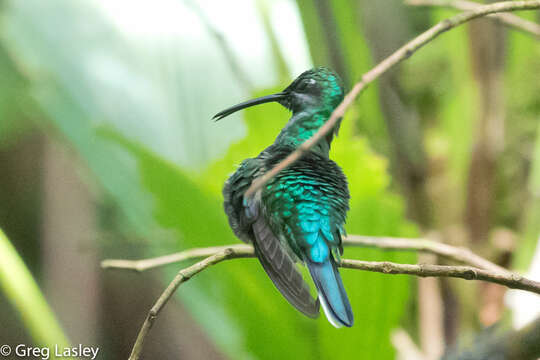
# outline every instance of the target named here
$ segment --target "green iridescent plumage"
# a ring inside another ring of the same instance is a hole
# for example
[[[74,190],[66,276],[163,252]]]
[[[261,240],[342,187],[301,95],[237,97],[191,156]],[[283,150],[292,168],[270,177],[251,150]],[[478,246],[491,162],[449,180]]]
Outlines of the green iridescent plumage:
[[[327,68],[316,68],[303,73],[281,93],[249,101],[230,108],[216,115],[219,119],[245,107],[276,100],[292,111],[293,115],[276,139],[274,143],[255,158],[245,160],[238,169],[227,181],[224,188],[224,205],[231,227],[237,236],[244,241],[253,243],[257,255],[265,270],[281,293],[299,310],[311,317],[317,317],[320,300],[330,322],[336,326],[352,326],[353,316],[336,264],[342,251],[341,241],[348,208],[349,196],[346,178],[341,170],[329,157],[330,146],[336,129],[307,152],[303,157],[288,168],[282,171],[251,198],[244,197],[244,193],[253,181],[270,169],[313,135],[328,119],[335,108],[343,99],[343,89],[339,77]],[[293,263],[299,260],[307,265],[319,293],[319,301],[310,297],[309,288]]]
[[[349,196],[345,177],[339,168],[330,160],[326,157],[312,152],[299,161],[292,167],[284,170],[263,189],[261,196],[261,200],[265,207],[266,217],[274,233],[286,238],[294,253],[299,259],[303,259],[307,252],[310,259],[319,262],[328,255],[329,250],[341,249],[341,236],[344,232],[343,227],[348,206],[348,200]],[[267,161],[267,165],[271,165],[275,160],[281,160],[278,153],[271,157],[271,161]],[[282,148],[278,151],[285,155],[293,149]]]

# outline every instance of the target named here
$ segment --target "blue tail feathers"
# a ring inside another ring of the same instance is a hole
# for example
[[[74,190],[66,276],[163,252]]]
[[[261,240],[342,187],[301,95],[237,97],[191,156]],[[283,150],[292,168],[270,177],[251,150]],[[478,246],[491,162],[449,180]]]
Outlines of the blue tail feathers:
[[[322,306],[329,321],[336,327],[346,326],[351,327],[354,321],[351,306],[346,293],[339,273],[335,262],[330,255],[325,261],[320,263],[311,261],[307,261],[307,265],[317,289]]]

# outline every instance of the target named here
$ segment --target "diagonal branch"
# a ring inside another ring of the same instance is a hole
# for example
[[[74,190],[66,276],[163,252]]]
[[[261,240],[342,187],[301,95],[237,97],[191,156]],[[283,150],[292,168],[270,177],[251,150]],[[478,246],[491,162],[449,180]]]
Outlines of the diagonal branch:
[[[512,14],[503,14],[492,14],[487,16],[488,18],[493,19],[505,25],[532,35],[540,39],[540,25],[536,23]],[[431,6],[446,7],[466,11],[475,9],[483,5],[476,2],[464,0],[405,0],[405,3],[410,6]]]
[[[233,258],[245,257],[240,250],[238,253],[228,248],[221,249],[223,250],[214,251],[214,254],[199,262],[187,268],[180,270],[173,280],[160,296],[149,312],[138,335],[129,358],[129,360],[135,360],[139,359],[143,348],[144,341],[158,315],[180,285],[188,280],[192,277],[205,269],[222,261]]]
[[[368,72],[362,76],[362,80],[354,85],[352,89],[345,97],[338,107],[334,110],[330,117],[322,127],[309,139],[303,143],[293,152],[269,171],[254,181],[245,194],[246,197],[250,197],[265,184],[274,177],[282,170],[286,168],[296,161],[312,147],[326,136],[334,127],[340,118],[342,118],[347,110],[353,103],[357,96],[371,83],[395,65],[408,58],[423,46],[433,40],[441,34],[451,29],[474,19],[491,14],[510,11],[540,9],[540,0],[529,0],[527,1],[512,1],[495,3],[478,7],[473,10],[461,13],[438,23],[403,46],[381,62]]]

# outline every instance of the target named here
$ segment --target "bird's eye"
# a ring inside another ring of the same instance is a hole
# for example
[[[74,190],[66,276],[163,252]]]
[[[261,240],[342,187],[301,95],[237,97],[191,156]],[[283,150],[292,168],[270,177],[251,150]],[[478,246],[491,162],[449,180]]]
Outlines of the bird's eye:
[[[298,84],[297,89],[303,91],[301,90],[305,90],[305,89],[313,86],[316,82],[314,79],[302,79],[300,83]]]
[[[305,79],[301,80],[297,87],[298,88],[296,89],[301,91],[306,89],[307,85],[307,81],[308,80]]]

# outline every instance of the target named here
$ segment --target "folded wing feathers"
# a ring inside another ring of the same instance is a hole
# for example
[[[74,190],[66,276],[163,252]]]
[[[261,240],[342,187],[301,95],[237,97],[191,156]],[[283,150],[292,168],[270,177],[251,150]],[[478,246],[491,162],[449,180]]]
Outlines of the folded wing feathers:
[[[287,252],[283,249],[279,240],[274,235],[269,227],[266,223],[263,217],[259,217],[253,224],[253,229],[255,237],[254,247],[259,259],[265,270],[277,288],[283,295],[293,306],[306,315],[313,318],[319,316],[319,301],[313,298],[310,293],[309,288]]]

